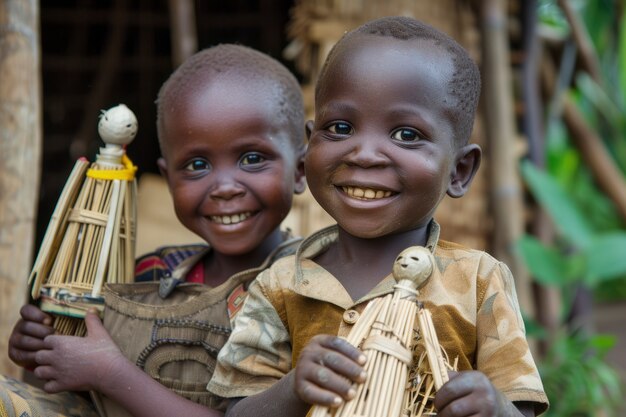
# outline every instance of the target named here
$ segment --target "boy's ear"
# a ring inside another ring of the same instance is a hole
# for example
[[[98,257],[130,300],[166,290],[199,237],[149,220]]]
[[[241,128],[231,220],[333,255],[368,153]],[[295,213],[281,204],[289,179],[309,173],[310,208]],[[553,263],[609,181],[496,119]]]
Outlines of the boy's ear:
[[[306,187],[306,181],[304,165],[305,153],[305,148],[299,152],[298,151],[294,176],[294,194],[301,194],[305,191]]]
[[[312,120],[310,120],[305,123],[305,127],[306,133],[307,141],[310,140],[310,137],[313,130],[314,125],[314,121]]]
[[[168,176],[167,165],[165,160],[163,157],[159,157],[157,161],[157,165],[161,174],[162,177],[167,181],[168,181]]]
[[[450,181],[447,192],[448,195],[453,198],[458,198],[463,196],[468,191],[472,181],[480,165],[482,152],[480,147],[476,144],[469,144],[457,150],[456,165],[450,175]]]

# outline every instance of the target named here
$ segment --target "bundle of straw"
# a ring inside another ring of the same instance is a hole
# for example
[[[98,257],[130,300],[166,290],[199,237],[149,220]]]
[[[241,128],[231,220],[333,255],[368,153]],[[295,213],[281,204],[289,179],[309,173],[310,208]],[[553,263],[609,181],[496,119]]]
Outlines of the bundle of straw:
[[[392,294],[372,300],[367,306],[347,337],[348,342],[362,350],[367,358],[365,367],[368,377],[365,382],[357,386],[356,396],[336,409],[325,407],[313,406],[311,417],[376,417],[385,416],[392,417],[409,416],[414,417],[423,415],[423,408],[412,405],[416,400],[409,370],[412,366],[415,335],[414,329],[417,316],[421,338],[426,348],[428,365],[424,371],[436,377],[436,390],[447,381],[447,372],[429,312],[416,302],[418,291],[432,274],[433,266],[432,254],[426,248],[415,246],[404,250],[395,261],[393,268],[394,278],[398,281]],[[409,411],[416,410],[421,414]]]
[[[125,105],[121,104],[101,113],[97,129],[105,144],[91,166],[85,158],[80,158],[76,163],[61,194],[50,221],[29,279],[32,284],[32,298],[40,299],[40,309],[52,313],[55,319],[53,325],[58,334],[85,335],[83,316],[91,306],[102,312],[103,300],[100,294],[104,283],[132,282],[134,278],[136,199],[135,167],[126,156],[124,147],[133,140],[137,132],[137,118]]]

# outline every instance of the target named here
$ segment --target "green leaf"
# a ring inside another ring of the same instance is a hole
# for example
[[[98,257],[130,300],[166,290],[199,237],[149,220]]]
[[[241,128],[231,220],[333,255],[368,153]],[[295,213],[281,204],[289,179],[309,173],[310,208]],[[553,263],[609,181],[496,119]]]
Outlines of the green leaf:
[[[590,342],[591,346],[598,350],[602,358],[610,349],[614,347],[617,341],[617,337],[615,335],[607,334],[597,334],[590,338]]]
[[[620,19],[619,32],[619,38],[617,48],[617,53],[618,55],[617,62],[619,78],[619,85],[618,87],[621,92],[620,96],[623,100],[626,96],[626,10],[625,8]],[[625,105],[624,101],[621,102]]]
[[[591,240],[592,232],[583,215],[578,209],[575,203],[555,180],[545,173],[539,170],[530,163],[525,161],[521,167],[523,177],[531,191],[540,204],[549,214],[561,234],[572,243],[579,248],[583,249],[589,246]]]
[[[588,285],[593,286],[597,285],[601,281],[618,278],[626,276],[626,233],[622,232],[612,232],[594,236],[591,245],[586,249],[585,254],[587,259],[584,280]]]
[[[594,106],[599,114],[608,122],[613,131],[619,131],[622,125],[622,119],[623,117],[618,107],[609,96],[606,91],[589,76],[585,73],[580,73],[576,78],[576,84],[580,89],[583,94]]]
[[[546,338],[547,334],[546,329],[537,321],[529,317],[522,311],[522,316],[527,337],[542,340]]]
[[[571,278],[568,274],[568,264],[566,260],[557,249],[546,246],[537,239],[531,236],[524,236],[517,242],[517,247],[524,260],[530,272],[540,284],[560,287],[567,285],[571,282]]]

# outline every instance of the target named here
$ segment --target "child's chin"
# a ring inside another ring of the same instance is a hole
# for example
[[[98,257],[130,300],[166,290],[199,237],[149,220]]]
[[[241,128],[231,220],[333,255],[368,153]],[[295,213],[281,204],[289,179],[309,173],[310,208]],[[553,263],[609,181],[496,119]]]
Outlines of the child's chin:
[[[348,224],[339,224],[340,227],[351,235],[358,238],[367,239],[372,239],[384,236],[390,233],[385,228],[378,225],[373,225],[369,223],[350,223]]]

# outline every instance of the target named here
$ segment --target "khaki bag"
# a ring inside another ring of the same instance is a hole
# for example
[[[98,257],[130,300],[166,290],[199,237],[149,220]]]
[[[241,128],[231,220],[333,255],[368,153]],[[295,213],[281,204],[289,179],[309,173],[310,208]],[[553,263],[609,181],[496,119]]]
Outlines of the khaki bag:
[[[223,401],[205,390],[214,370],[218,353],[230,334],[230,325],[227,309],[229,295],[242,284],[234,281],[213,289],[200,284],[178,284],[165,299],[159,296],[160,282],[151,282],[128,284],[109,284],[105,290],[105,308],[103,324],[125,356],[153,378],[171,390],[191,400],[215,409],[223,408]],[[99,412],[103,417],[129,416],[129,414],[103,395],[92,392],[92,397]]]
[[[124,284],[106,284],[103,294],[105,301],[103,324],[124,355],[154,379],[179,395],[213,409],[224,411],[228,401],[212,394],[205,389],[215,369],[217,356],[232,331],[229,315],[233,317],[241,309],[247,293],[245,286],[255,278],[257,274],[278,259],[295,253],[301,238],[293,238],[286,232],[286,240],[274,250],[259,267],[239,272],[214,289],[201,284],[184,283],[184,278],[191,268],[208,253],[208,248],[182,261],[172,272],[170,276],[159,281]],[[91,396],[101,417],[130,417],[131,415],[115,402],[100,393],[92,391]]]

